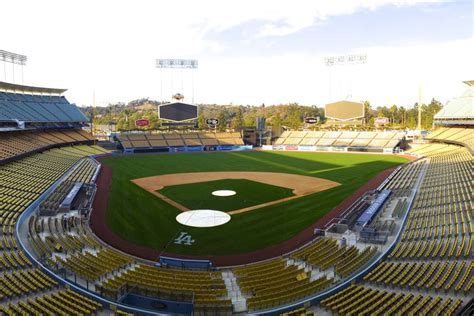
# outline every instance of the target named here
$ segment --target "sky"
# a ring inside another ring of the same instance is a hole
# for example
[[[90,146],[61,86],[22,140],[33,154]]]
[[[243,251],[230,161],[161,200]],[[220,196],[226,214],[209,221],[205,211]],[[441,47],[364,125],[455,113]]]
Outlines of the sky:
[[[326,103],[342,99],[358,101],[369,100],[374,107],[395,104],[410,107],[421,97],[423,103],[435,98],[443,103],[461,94],[465,87],[461,81],[474,79],[473,5],[471,0],[448,1],[398,0],[334,0],[330,1],[280,0],[228,0],[172,1],[150,0],[52,1],[2,0],[0,14],[0,49],[26,55],[29,60],[24,68],[0,62],[0,80],[38,86],[67,88],[66,98],[79,106],[92,104],[94,94],[97,106],[143,98],[168,101],[173,93],[184,93],[185,102],[253,105],[297,102],[301,104],[322,106]],[[200,66],[195,70],[160,70],[155,67],[156,58],[174,58],[197,59]],[[366,53],[366,64],[325,66],[324,57]]]

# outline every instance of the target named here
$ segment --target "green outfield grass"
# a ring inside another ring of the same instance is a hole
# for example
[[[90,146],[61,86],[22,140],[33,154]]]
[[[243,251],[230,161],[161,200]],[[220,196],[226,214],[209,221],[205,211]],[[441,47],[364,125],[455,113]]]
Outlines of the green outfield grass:
[[[214,153],[135,155],[105,158],[103,161],[113,169],[113,175],[107,214],[107,223],[114,232],[133,243],[171,252],[187,254],[205,255],[233,254],[251,251],[279,243],[290,238],[319,219],[378,173],[407,161],[402,157],[390,155],[320,153],[291,152],[222,152]],[[211,228],[193,228],[181,225],[175,221],[178,210],[130,181],[137,178],[173,173],[194,172],[211,172],[213,171],[254,171],[290,173],[323,178],[338,182],[340,186],[279,204],[232,216],[231,221],[222,226]],[[181,231],[189,233],[196,242],[191,246],[177,245],[172,242]]]
[[[185,206],[189,209],[209,209],[223,211],[228,211],[235,210],[268,202],[292,196],[294,195],[291,189],[266,184],[244,179],[226,179],[222,180],[169,186],[158,191],[171,199]],[[224,197],[213,196],[212,192],[218,190],[224,190],[235,190],[236,195]]]

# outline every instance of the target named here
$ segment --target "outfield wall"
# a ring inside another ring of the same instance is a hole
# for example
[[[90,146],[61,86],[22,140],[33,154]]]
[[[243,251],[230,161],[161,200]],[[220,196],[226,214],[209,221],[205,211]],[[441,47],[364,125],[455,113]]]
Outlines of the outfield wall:
[[[332,146],[325,146],[303,145],[266,145],[262,146],[262,150],[279,151],[293,151],[316,152],[351,152],[374,153],[387,153],[391,154],[394,152],[394,148],[370,147],[354,147]]]
[[[148,153],[159,152],[163,153],[170,152],[168,153],[185,152],[199,152],[222,151],[239,151],[252,150],[254,146],[250,145],[218,145],[214,146],[190,146],[168,147],[146,148],[128,148],[124,149],[123,154],[144,153]]]

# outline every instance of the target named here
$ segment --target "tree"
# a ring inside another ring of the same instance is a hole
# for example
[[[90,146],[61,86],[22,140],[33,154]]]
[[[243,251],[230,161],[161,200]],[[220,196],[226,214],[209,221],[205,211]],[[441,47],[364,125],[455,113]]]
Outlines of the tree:
[[[399,109],[400,120],[401,122],[401,127],[404,128],[406,127],[406,110],[402,105]]]
[[[280,115],[279,113],[274,116],[273,117],[270,123],[271,126],[277,127],[281,127],[282,125],[282,120]]]
[[[397,123],[395,121],[395,118],[398,113],[398,109],[396,105],[395,104],[390,107],[389,111],[391,115],[391,123],[393,124]]]
[[[236,111],[235,116],[232,122],[232,128],[236,130],[241,128],[243,123],[243,117],[242,108],[243,107],[239,106]]]
[[[365,116],[364,118],[366,123],[367,121],[368,125],[370,121],[374,116],[374,114],[369,101],[365,101],[364,104],[364,111]]]
[[[198,128],[201,129],[206,129],[207,125],[206,124],[206,118],[205,120],[204,112],[201,110],[198,116]]]
[[[287,111],[288,115],[284,123],[286,125],[292,129],[297,129],[301,127],[303,114],[301,107],[296,103],[291,103],[288,107]]]
[[[218,121],[218,125],[217,129],[222,132],[225,131],[227,124],[226,117],[226,113],[225,108],[222,108],[218,113],[217,117]]]

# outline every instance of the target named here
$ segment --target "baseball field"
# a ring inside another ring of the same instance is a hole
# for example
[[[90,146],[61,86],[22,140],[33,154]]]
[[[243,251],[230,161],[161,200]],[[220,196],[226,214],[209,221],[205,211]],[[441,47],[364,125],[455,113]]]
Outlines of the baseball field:
[[[169,253],[204,256],[242,254],[278,244],[293,237],[325,215],[379,173],[408,161],[403,157],[391,155],[252,151],[254,152],[227,152],[180,154],[153,154],[110,157],[102,159],[102,163],[111,170],[112,175],[106,214],[106,222],[109,229],[121,238],[135,245]],[[181,212],[203,208],[224,211],[231,215],[231,221],[221,226],[206,228],[191,227],[179,224],[175,218]],[[214,190],[234,190],[236,194],[228,197],[212,196]],[[191,243],[175,242],[182,236],[187,236]]]

